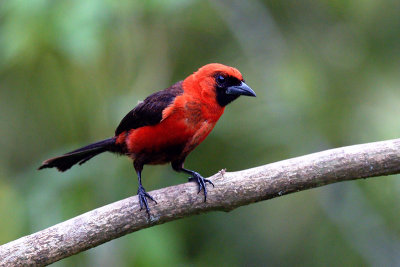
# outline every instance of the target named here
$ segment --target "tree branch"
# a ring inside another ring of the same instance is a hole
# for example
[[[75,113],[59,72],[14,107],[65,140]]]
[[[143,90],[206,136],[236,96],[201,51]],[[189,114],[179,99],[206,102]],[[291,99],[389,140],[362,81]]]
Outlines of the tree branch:
[[[378,142],[352,146],[334,149],[282,161],[246,170],[228,173],[222,171],[210,178],[215,183],[215,188],[209,188],[207,203],[203,203],[203,194],[197,194],[197,185],[190,183],[186,183],[149,192],[157,201],[158,205],[150,204],[152,217],[148,219],[144,210],[139,212],[138,197],[134,196],[96,209],[41,231],[0,246],[0,266],[24,266],[28,265],[43,266],[96,246],[129,233],[145,228],[195,214],[216,210],[229,211],[241,206],[291,193],[337,182],[377,176],[394,174],[400,172],[400,139]]]

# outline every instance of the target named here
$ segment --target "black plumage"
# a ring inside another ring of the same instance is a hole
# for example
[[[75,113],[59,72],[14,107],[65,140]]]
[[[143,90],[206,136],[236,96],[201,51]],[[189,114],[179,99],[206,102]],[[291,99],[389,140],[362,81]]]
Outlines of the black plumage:
[[[162,113],[164,109],[170,105],[177,96],[183,94],[182,81],[176,83],[170,87],[158,92],[154,93],[147,97],[144,101],[140,103],[125,116],[121,121],[115,132],[116,137],[117,136],[124,131],[128,131],[132,129],[136,129],[145,126],[155,125],[159,123],[162,119]]]

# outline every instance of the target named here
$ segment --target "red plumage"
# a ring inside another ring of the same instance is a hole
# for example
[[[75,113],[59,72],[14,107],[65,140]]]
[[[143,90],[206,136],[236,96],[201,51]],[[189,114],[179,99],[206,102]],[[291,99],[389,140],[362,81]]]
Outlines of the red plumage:
[[[204,178],[196,172],[183,168],[183,164],[187,155],[208,136],[223,113],[226,105],[241,95],[255,96],[254,92],[244,83],[242,75],[237,69],[217,63],[213,63],[204,66],[183,81],[179,82],[168,88],[153,94],[148,97],[125,116],[116,130],[114,137],[95,143],[44,162],[38,169],[56,167],[61,171],[65,171],[77,163],[82,164],[98,154],[107,151],[126,155],[133,159],[135,168],[139,179],[139,188],[138,192],[141,208],[145,208],[149,215],[147,199],[155,200],[146,193],[141,182],[141,172],[145,164],[164,164],[170,162],[174,170],[188,173],[192,176],[190,180],[196,181],[199,185],[199,192],[203,189],[205,202],[207,194],[206,183],[213,183]]]

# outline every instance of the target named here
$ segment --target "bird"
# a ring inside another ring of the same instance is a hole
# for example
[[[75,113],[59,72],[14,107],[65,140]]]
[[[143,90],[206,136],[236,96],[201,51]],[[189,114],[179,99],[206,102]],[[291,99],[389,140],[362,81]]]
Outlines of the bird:
[[[142,172],[144,165],[171,164],[173,170],[191,175],[188,180],[198,183],[198,193],[204,191],[204,203],[207,199],[207,191],[206,184],[214,185],[211,181],[201,176],[198,172],[184,168],[185,159],[210,133],[223,113],[227,105],[242,95],[256,97],[255,93],[245,82],[241,73],[236,68],[217,63],[211,63],[201,67],[182,81],[179,81],[167,88],[149,95],[145,100],[137,104],[121,121],[115,132],[114,136],[101,141],[90,144],[57,157],[51,158],[43,162],[38,169],[51,168],[55,167],[62,172],[66,171],[76,164],[81,165],[96,156],[104,152],[110,152],[127,156],[132,159],[138,180],[138,189],[137,193],[141,210],[145,209],[150,218],[149,199],[157,204],[156,200],[148,194],[142,184]]]

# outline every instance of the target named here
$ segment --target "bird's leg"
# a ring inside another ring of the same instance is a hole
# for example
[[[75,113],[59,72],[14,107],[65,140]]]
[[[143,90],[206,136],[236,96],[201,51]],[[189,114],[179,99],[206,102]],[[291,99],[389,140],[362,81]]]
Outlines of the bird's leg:
[[[137,170],[138,180],[139,185],[137,193],[138,195],[140,205],[140,209],[141,211],[144,207],[145,208],[148,215],[150,218],[150,210],[148,206],[148,203],[147,198],[153,201],[157,204],[157,203],[153,198],[152,196],[151,196],[147,193],[142,185],[141,178],[141,170]]]
[[[206,202],[207,196],[207,192],[206,183],[208,183],[212,185],[214,188],[214,184],[208,179],[203,178],[200,174],[194,171],[186,169],[182,167],[180,170],[191,175],[191,177],[189,177],[189,181],[193,181],[197,183],[199,187],[198,193],[200,193],[203,189],[204,193],[204,202]]]

